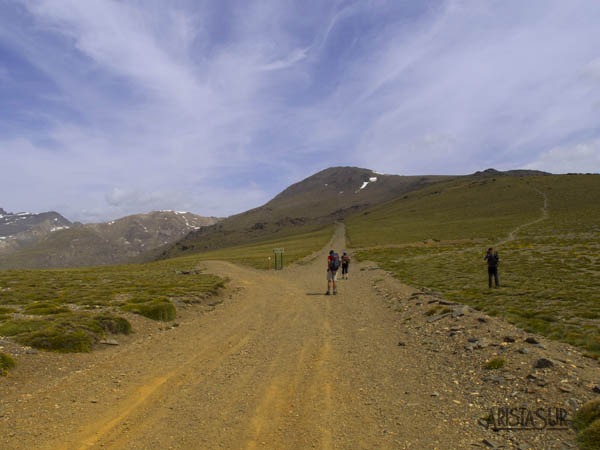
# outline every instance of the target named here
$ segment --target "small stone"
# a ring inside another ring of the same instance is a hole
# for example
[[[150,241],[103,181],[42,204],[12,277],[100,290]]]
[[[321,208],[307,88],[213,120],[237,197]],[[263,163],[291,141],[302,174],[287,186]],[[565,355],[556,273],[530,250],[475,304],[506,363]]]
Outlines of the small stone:
[[[100,341],[100,344],[108,345],[112,345],[115,346],[120,344],[114,339],[105,339]]]
[[[562,384],[560,385],[559,386],[559,390],[563,392],[568,393],[572,392],[573,388],[570,386],[566,384]]]
[[[440,394],[437,392],[435,391],[431,393],[431,396],[434,397],[439,397]]]
[[[532,344],[539,344],[539,341],[534,337],[530,337],[532,336],[525,338],[525,342]]]
[[[445,313],[443,314],[437,315],[429,317],[427,320],[428,323],[431,323],[437,321],[450,315],[450,313]]]
[[[579,402],[577,399],[573,398],[569,398],[565,403],[566,405],[570,407],[574,410],[577,410],[579,407]]]
[[[95,404],[99,402],[100,401],[96,399],[92,399],[91,401],[90,399],[90,402]]]
[[[437,302],[441,305],[448,305],[450,306],[459,305],[455,302],[449,301],[441,299]]]
[[[482,443],[488,447],[495,449],[499,448],[499,444],[496,442],[490,439],[483,439]]]
[[[399,343],[398,341],[398,346],[404,347],[405,345],[406,347],[406,343],[401,341]]]
[[[594,387],[593,385],[592,391],[596,393],[599,393],[600,395],[600,383],[597,383]]]
[[[515,342],[515,339],[513,337],[509,336],[505,336],[504,338],[504,342],[510,343]]]
[[[529,354],[529,350],[526,348],[520,348],[519,350],[518,348],[518,353],[526,355]]]
[[[455,318],[463,316],[468,313],[472,311],[472,309],[467,305],[463,305],[456,308],[452,311],[452,317]]]
[[[546,358],[540,358],[535,362],[534,367],[537,368],[543,369],[544,368],[552,368],[554,365],[554,363],[550,360]]]
[[[477,348],[479,349],[487,347],[491,344],[490,343],[486,338],[481,338],[477,343]]]
[[[488,321],[488,319],[483,317],[479,317],[477,320],[482,323],[487,323]]]
[[[542,349],[546,349],[547,347],[543,344],[539,343],[541,344],[536,344],[536,347]]]

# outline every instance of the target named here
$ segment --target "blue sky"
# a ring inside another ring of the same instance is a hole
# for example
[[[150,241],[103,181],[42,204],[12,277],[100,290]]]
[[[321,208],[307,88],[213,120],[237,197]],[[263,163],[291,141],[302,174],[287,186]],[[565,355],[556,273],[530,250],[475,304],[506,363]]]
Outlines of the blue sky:
[[[600,172],[600,2],[593,0],[435,0],[296,1],[28,0],[0,0],[0,208],[16,211],[57,210],[72,220],[99,221],[157,209],[187,210],[204,215],[224,216],[260,205],[289,185],[329,166],[352,165],[395,174],[464,174],[491,167],[499,169],[528,168],[560,172]]]

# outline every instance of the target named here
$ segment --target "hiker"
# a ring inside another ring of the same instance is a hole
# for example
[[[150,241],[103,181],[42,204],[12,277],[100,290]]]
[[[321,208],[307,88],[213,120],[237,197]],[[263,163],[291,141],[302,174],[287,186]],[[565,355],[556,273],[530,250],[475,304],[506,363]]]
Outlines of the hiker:
[[[342,273],[342,279],[348,279],[348,275],[350,259],[346,251],[343,251],[343,254],[341,259]]]
[[[337,275],[337,271],[340,265],[340,259],[338,254],[333,251],[335,250],[330,250],[327,263],[327,276],[328,286],[327,291],[325,295],[330,295],[331,289],[331,284],[333,284],[333,295],[337,295],[336,285]]]
[[[499,286],[498,273],[498,269],[499,257],[497,251],[494,251],[493,248],[489,248],[484,259],[487,260],[488,268],[488,274],[489,288],[492,288],[492,277],[494,277],[495,287],[498,288]]]

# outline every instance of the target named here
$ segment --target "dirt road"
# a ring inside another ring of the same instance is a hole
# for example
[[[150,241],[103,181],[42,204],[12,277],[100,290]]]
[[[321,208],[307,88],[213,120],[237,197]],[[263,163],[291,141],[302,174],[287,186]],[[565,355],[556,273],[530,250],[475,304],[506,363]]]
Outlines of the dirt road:
[[[403,334],[402,326],[375,288],[381,272],[351,268],[351,279],[339,282],[339,296],[324,296],[326,248],[311,261],[279,271],[264,272],[221,262],[208,263],[210,272],[230,277],[229,294],[209,315],[193,309],[183,312],[175,329],[159,324],[121,344],[85,355],[36,354],[20,362],[19,370],[0,383],[0,429],[2,449],[80,449],[97,448],[120,449],[315,449],[468,448],[484,436],[476,422],[477,414],[469,409],[461,394],[446,393],[439,399],[440,379],[447,381],[447,356],[422,350]],[[334,238],[332,247],[341,251],[345,246],[342,230]],[[398,284],[394,295],[409,295],[414,291]],[[45,369],[37,373],[28,370],[28,363]],[[410,345],[405,349],[398,345],[400,336]]]

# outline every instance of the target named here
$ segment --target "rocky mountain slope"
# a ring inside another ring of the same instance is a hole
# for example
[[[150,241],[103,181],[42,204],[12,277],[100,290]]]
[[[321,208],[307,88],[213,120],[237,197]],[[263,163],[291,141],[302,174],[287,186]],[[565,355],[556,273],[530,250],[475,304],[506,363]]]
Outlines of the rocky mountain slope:
[[[0,207],[0,255],[5,255],[35,244],[51,233],[68,228],[73,224],[71,222],[56,212],[46,212],[38,214],[34,214],[25,212],[14,213],[8,212]]]
[[[368,169],[352,167],[333,167],[322,171],[290,186],[263,206],[230,217],[217,224],[192,231],[182,239],[172,245],[162,248],[156,257],[162,258],[259,241],[275,236],[283,236],[306,231],[343,219],[347,215],[390,200],[413,190],[451,178],[446,176],[402,176],[381,174]]]
[[[29,268],[72,267],[121,263],[130,261],[142,253],[175,241],[193,230],[214,224],[220,219],[212,217],[204,217],[185,212],[165,211],[158,211],[145,214],[133,215],[105,223],[83,224],[73,224],[64,219],[64,223],[59,220],[54,221],[55,216],[49,216],[56,226],[49,228],[47,221],[42,222],[43,228],[51,230],[29,246],[21,246],[9,253],[8,248],[4,255],[0,255],[0,268]],[[8,242],[12,237],[3,240]],[[52,215],[57,213],[44,213]]]

